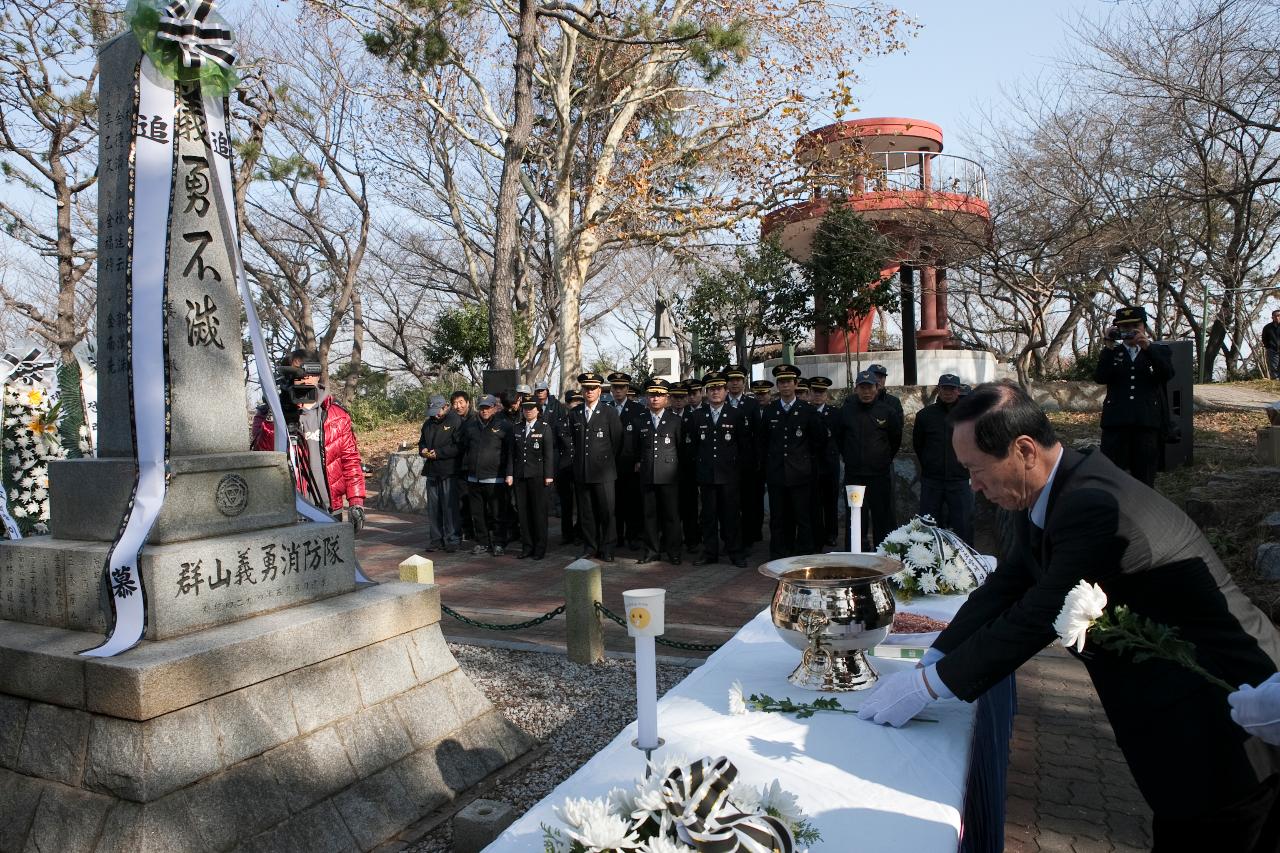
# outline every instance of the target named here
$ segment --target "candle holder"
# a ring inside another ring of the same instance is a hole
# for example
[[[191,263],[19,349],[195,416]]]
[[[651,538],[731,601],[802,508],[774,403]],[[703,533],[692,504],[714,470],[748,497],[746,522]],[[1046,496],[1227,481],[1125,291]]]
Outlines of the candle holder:
[[[665,626],[665,590],[658,587],[623,591],[627,619],[628,633],[635,639],[635,657],[637,716],[637,748],[649,754],[663,743],[657,734],[656,655],[656,638],[663,633]]]

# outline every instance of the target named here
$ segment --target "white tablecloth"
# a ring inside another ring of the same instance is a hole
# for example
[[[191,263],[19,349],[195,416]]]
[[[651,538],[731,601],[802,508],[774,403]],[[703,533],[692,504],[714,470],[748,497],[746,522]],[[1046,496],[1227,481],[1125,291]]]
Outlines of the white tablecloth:
[[[781,639],[764,610],[660,701],[658,728],[666,743],[660,754],[693,758],[726,756],[737,766],[741,779],[756,786],[778,779],[783,788],[795,794],[823,838],[810,850],[870,853],[877,851],[953,851],[957,850],[976,706],[951,699],[933,703],[926,714],[939,722],[913,722],[898,730],[862,722],[852,715],[821,713],[802,721],[790,715],[756,712],[736,716],[728,714],[727,695],[733,680],[741,681],[745,694],[762,693],[806,702],[823,695],[835,695],[845,707],[856,708],[863,693],[821,694],[792,686],[785,681],[801,655]],[[636,734],[633,722],[599,753],[530,810],[487,849],[487,853],[542,851],[540,824],[559,825],[551,809],[569,797],[601,797],[613,786],[630,786],[643,775],[643,755],[630,745]],[[883,674],[914,665],[911,661],[875,659],[875,666]]]

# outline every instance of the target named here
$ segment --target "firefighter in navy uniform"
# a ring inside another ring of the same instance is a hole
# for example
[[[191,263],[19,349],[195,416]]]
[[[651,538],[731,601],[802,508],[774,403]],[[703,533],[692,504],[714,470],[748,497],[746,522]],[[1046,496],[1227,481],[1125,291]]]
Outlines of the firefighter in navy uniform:
[[[757,404],[761,409],[766,406],[771,402],[771,392],[774,387],[774,383],[766,379],[755,380],[750,383],[750,388],[756,400]]]
[[[820,466],[814,485],[816,543],[819,551],[825,545],[835,545],[839,526],[839,508],[842,491],[840,487],[840,452],[838,444],[832,439],[839,411],[828,399],[832,380],[823,376],[810,377],[810,403],[822,418],[828,434],[825,456]]]
[[[580,537],[580,529],[576,518],[577,512],[573,472],[574,453],[572,433],[570,427],[570,414],[573,409],[582,405],[583,397],[581,391],[572,390],[565,393],[564,403],[556,407],[555,418],[548,418],[547,410],[543,412],[543,417],[551,422],[556,434],[556,446],[557,467],[555,487],[560,507],[560,545],[574,544]]]
[[[641,564],[654,561],[665,553],[669,563],[680,565],[682,535],[679,511],[679,472],[683,433],[681,416],[668,409],[670,385],[666,380],[656,379],[649,382],[645,389],[649,410],[636,420],[633,435],[635,471],[640,488],[645,534],[645,551],[637,562]]]
[[[764,485],[756,470],[743,470],[740,501],[741,522],[740,533],[744,548],[749,549],[751,545],[761,540],[764,511]],[[720,372],[726,381],[726,404],[743,412],[747,423],[754,426],[759,418],[760,407],[754,395],[747,390],[748,369],[741,365],[730,365]]]
[[[825,456],[826,426],[813,407],[797,398],[796,390],[800,372],[794,365],[783,364],[772,368],[780,398],[763,410],[756,440],[757,454],[768,490],[770,507],[770,560],[816,551],[813,517],[813,484]]]
[[[694,409],[688,405],[688,391],[686,381],[673,383],[669,394],[670,402],[669,410],[680,417],[682,428],[679,463],[679,512],[681,524],[683,548],[691,553],[699,553],[701,546],[701,531],[698,513],[698,486],[691,425]]]
[[[522,547],[518,558],[544,559],[547,550],[548,528],[548,501],[556,470],[555,428],[541,416],[538,403],[533,399],[525,399],[521,404],[524,421],[514,428],[512,476],[508,477],[508,485],[513,488],[519,521]]]
[[[870,539],[871,549],[859,546],[860,551],[871,550],[896,527],[892,498],[892,463],[901,445],[902,425],[891,406],[878,397],[875,374],[868,370],[857,374],[854,395],[847,399],[833,424],[835,438],[839,445],[844,464],[844,483],[867,486],[862,511],[862,537]]]
[[[512,428],[509,422],[499,411],[499,399],[491,395],[485,395],[478,401],[479,419],[464,424],[462,431],[463,465],[467,483],[467,495],[477,543],[473,548],[474,555],[490,552],[496,556],[503,555],[508,533],[504,526],[501,498],[511,471],[511,452]]]
[[[694,412],[690,425],[693,454],[699,488],[702,529],[702,553],[694,562],[695,566],[719,563],[722,546],[734,566],[746,567],[746,547],[740,532],[741,517],[740,500],[743,478],[751,475],[755,468],[753,457],[754,444],[750,423],[741,409],[736,409],[726,403],[726,379],[722,374],[712,373],[703,378],[708,402]]]
[[[615,503],[617,540],[620,544],[633,549],[640,549],[643,536],[643,522],[638,490],[634,470],[634,459],[630,457],[633,442],[625,441],[617,465],[617,479],[615,483]],[[626,439],[634,430],[634,420],[645,412],[643,407],[628,395],[631,388],[631,378],[627,373],[613,372],[607,378],[610,388],[610,398],[604,401],[618,414]]]
[[[623,446],[623,428],[616,409],[601,400],[601,387],[604,381],[599,373],[587,372],[577,377],[584,396],[584,403],[570,412],[569,423],[574,455],[573,472],[583,545],[580,557],[599,556],[604,562],[613,562],[616,537],[614,502],[618,460]]]
[[[1106,336],[1115,344],[1102,350],[1094,375],[1095,381],[1108,387],[1101,418],[1101,451],[1118,466],[1148,487],[1153,486],[1162,450],[1162,436],[1168,420],[1163,400],[1165,383],[1175,375],[1169,348],[1152,345],[1146,325],[1147,315],[1143,307],[1124,307],[1116,311],[1114,322]]]

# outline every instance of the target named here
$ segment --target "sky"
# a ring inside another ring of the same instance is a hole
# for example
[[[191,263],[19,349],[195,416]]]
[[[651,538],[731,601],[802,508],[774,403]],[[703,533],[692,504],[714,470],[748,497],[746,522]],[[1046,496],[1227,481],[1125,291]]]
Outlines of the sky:
[[[1082,14],[1092,18],[1103,17],[1121,5],[1112,0],[918,0],[897,0],[896,5],[924,27],[903,52],[870,59],[858,67],[860,82],[853,90],[860,112],[856,117],[894,116],[922,119],[942,126],[945,152],[964,156],[972,153],[972,146],[965,144],[966,128],[977,128],[983,112],[999,106],[1002,91],[1053,70],[1055,58],[1062,54],[1070,35],[1070,25]]]

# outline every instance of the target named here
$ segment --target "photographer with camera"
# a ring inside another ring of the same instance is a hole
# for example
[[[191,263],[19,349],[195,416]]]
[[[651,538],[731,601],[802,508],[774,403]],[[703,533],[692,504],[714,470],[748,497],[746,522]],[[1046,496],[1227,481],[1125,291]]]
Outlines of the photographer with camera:
[[[345,499],[348,518],[358,534],[364,524],[365,479],[350,416],[324,389],[322,364],[318,352],[296,348],[278,367],[276,380],[289,438],[290,458],[297,480],[297,488],[312,504],[337,516],[343,509]],[[265,404],[258,407],[253,421],[252,446],[254,450],[274,450],[275,423],[269,407]]]
[[[1108,387],[1101,418],[1101,451],[1118,466],[1149,487],[1153,486],[1162,451],[1162,434],[1169,421],[1164,404],[1165,384],[1175,374],[1170,353],[1166,347],[1152,347],[1145,309],[1141,307],[1124,307],[1117,310],[1113,324],[1105,334],[1113,346],[1103,347],[1093,380]]]

